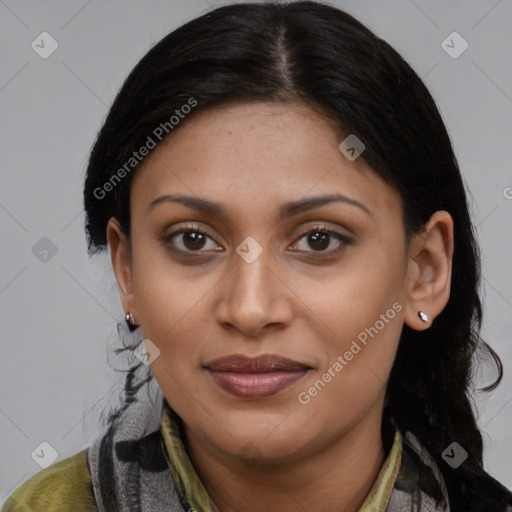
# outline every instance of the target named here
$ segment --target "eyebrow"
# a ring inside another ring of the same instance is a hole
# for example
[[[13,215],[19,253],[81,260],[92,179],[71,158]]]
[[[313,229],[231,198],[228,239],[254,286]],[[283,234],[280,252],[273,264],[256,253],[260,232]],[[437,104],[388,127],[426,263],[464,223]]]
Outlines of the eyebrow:
[[[342,194],[328,194],[309,198],[305,198],[285,203],[279,207],[279,222],[285,219],[315,208],[335,202],[339,202],[357,207],[370,216],[374,216],[368,207],[356,200]],[[176,194],[165,194],[154,199],[147,207],[147,213],[160,204],[170,202],[178,203],[202,213],[212,216],[223,217],[228,217],[227,210],[219,203],[202,198]]]

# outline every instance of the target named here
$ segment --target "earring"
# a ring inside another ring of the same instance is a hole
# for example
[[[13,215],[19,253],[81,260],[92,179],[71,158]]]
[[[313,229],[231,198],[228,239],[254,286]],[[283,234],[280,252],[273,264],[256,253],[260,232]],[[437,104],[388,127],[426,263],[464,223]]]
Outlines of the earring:
[[[422,311],[419,311],[418,314],[419,318],[424,322],[426,323],[430,322],[430,319],[428,314]]]
[[[137,327],[135,324],[135,321],[133,316],[132,313],[128,312],[127,314],[126,312],[125,319],[126,321],[130,330],[130,331],[134,331]]]

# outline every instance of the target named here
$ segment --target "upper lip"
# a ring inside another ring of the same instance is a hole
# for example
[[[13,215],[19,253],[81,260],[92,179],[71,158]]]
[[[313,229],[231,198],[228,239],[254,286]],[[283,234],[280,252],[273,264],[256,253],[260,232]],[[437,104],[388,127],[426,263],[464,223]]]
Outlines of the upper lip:
[[[213,371],[220,371],[246,373],[264,373],[274,371],[301,371],[312,368],[307,365],[279,356],[271,354],[265,354],[254,358],[250,358],[239,354],[235,354],[216,359],[205,365],[206,368]]]

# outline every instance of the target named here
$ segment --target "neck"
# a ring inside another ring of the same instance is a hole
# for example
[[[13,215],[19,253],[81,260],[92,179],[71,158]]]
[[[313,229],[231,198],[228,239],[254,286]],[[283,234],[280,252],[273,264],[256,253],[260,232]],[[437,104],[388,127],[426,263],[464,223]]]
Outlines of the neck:
[[[258,460],[249,463],[219,450],[197,437],[184,426],[187,450],[197,472],[211,498],[222,512],[277,510],[281,512],[296,511],[298,507],[319,512],[357,512],[369,493],[385,460],[386,452],[381,435],[382,407],[378,407],[348,431],[311,453],[281,462]]]

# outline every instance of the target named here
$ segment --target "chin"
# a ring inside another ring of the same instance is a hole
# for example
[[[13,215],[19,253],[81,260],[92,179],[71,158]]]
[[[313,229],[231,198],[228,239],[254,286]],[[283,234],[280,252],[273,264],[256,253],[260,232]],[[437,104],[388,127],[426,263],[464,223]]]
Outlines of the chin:
[[[284,461],[289,458],[294,456],[302,447],[308,444],[308,439],[304,438],[305,431],[297,422],[284,426],[283,424],[275,423],[263,425],[257,425],[253,420],[246,423],[239,422],[236,432],[240,434],[223,439],[228,444],[223,448],[231,454],[250,461]]]

